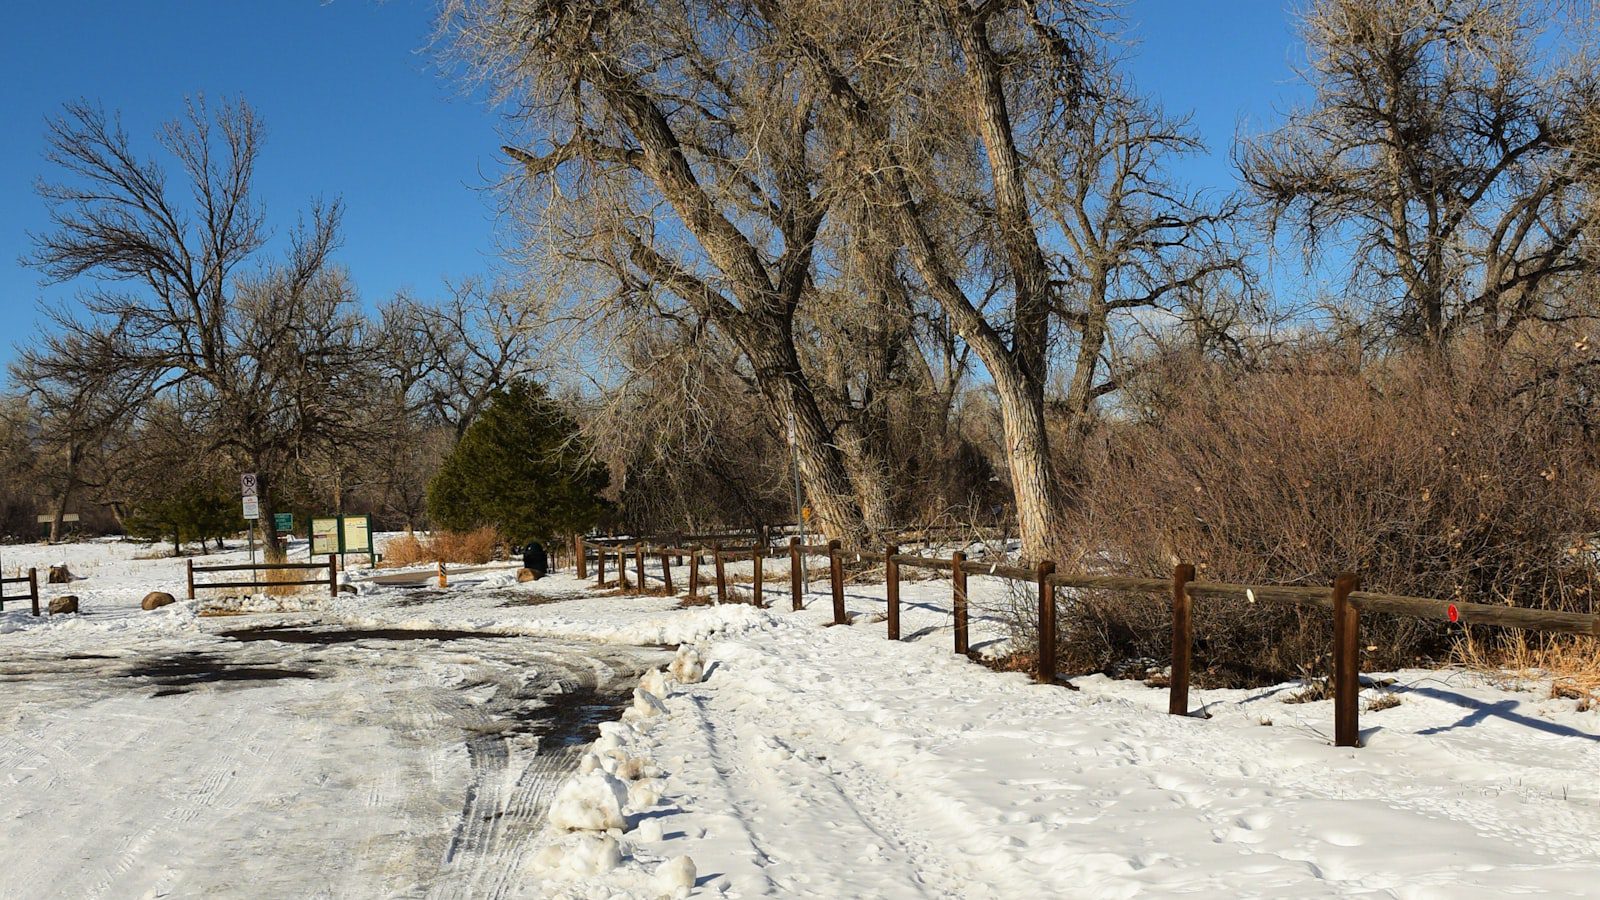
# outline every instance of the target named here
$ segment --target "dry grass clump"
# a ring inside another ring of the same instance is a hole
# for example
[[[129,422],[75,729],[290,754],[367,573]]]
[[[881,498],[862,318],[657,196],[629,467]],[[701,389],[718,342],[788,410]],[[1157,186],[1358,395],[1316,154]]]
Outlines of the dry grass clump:
[[[1579,710],[1584,711],[1600,702],[1600,642],[1594,638],[1574,635],[1533,635],[1531,641],[1529,635],[1519,630],[1502,632],[1481,639],[1470,630],[1451,647],[1450,661],[1499,681],[1516,683],[1549,679],[1551,699],[1575,699],[1579,701]]]
[[[490,525],[467,532],[438,531],[427,534],[425,538],[409,533],[387,540],[382,549],[384,566],[402,567],[428,563],[483,564],[502,557],[505,538],[498,530]]]

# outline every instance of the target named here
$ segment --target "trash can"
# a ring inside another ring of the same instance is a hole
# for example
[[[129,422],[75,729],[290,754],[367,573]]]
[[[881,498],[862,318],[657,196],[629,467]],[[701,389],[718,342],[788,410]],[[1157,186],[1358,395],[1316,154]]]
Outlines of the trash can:
[[[548,558],[545,550],[539,542],[530,540],[523,546],[523,567],[531,572],[535,578],[542,578],[548,571]]]

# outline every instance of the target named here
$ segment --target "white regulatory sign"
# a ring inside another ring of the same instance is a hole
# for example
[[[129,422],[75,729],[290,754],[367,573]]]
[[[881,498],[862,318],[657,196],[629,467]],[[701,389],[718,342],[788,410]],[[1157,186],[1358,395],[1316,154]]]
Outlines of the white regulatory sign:
[[[258,481],[256,473],[241,473],[241,492],[243,497],[248,498],[252,498],[258,496]]]
[[[258,520],[261,518],[259,501],[257,497],[253,496],[247,496],[243,498],[243,517],[247,520]]]

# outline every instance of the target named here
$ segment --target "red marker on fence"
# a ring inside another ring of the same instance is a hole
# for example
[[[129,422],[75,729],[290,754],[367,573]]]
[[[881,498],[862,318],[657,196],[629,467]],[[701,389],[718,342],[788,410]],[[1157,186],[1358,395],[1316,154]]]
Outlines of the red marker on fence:
[[[1455,604],[1449,604],[1447,607],[1447,615],[1450,622],[1454,623],[1459,621],[1460,617],[1459,611]]]

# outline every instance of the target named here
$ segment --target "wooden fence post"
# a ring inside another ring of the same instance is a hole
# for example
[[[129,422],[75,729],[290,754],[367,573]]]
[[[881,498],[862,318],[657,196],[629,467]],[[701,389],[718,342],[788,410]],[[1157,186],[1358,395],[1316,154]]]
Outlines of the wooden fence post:
[[[28,571],[28,575],[32,616],[37,617],[41,615],[40,602],[40,598],[36,568],[30,567]],[[193,598],[192,588],[189,597]],[[191,572],[191,584],[192,582],[192,570]],[[192,568],[192,559],[190,563]]]
[[[1174,569],[1172,581],[1172,634],[1171,671],[1169,691],[1169,715],[1188,716],[1188,692],[1190,676],[1191,651],[1193,644],[1192,619],[1192,603],[1187,591],[1187,584],[1194,579],[1195,569],[1193,565],[1177,564]]]
[[[966,655],[969,651],[967,587],[967,574],[963,567],[967,557],[963,551],[953,551],[952,556],[952,573],[954,636],[955,652],[960,655]]]
[[[337,597],[338,593],[338,579],[337,575],[338,571],[337,558],[337,554],[329,554],[328,558],[330,597]]]
[[[673,586],[671,567],[671,555],[664,551],[661,554],[661,561],[664,585],[668,596],[672,596],[675,592]]]
[[[616,555],[618,586],[620,590],[624,591],[629,590],[631,586],[628,579],[627,568],[627,556],[626,552],[622,546],[618,545],[614,550]]]
[[[643,542],[636,543],[635,554],[637,577],[637,585],[640,592],[647,592],[647,579],[645,569],[645,552]]]
[[[187,567],[187,598],[191,600],[195,599],[194,563],[192,558],[186,559]]]
[[[838,625],[846,624],[846,614],[844,600],[842,561],[839,551],[842,543],[837,539],[828,541],[833,612],[833,624]]]
[[[713,555],[716,583],[716,603],[720,605],[727,602],[726,591],[725,568],[720,546],[720,542],[713,544]]]
[[[757,551],[753,556],[753,604],[759,608],[764,608],[763,589],[764,551]]]
[[[576,577],[581,580],[586,579],[587,575],[587,570],[586,549],[584,541],[581,535],[576,535],[574,539],[574,547],[576,571]]]
[[[1056,676],[1056,654],[1057,630],[1055,602],[1055,588],[1048,578],[1055,572],[1055,562],[1044,559],[1037,564],[1038,616],[1038,643],[1036,681],[1042,684],[1053,684]]]
[[[884,549],[887,596],[887,639],[893,641],[900,640],[900,600],[899,567],[894,558],[899,549],[893,544],[887,544]]]
[[[691,600],[695,599],[698,595],[699,587],[699,580],[700,558],[697,547],[692,547],[687,558],[687,563],[689,570],[688,592]]]
[[[1359,587],[1359,579],[1352,573],[1342,573],[1336,579],[1333,592],[1334,634],[1334,667],[1335,747],[1359,747],[1359,611],[1349,601],[1349,595]]]
[[[789,540],[790,574],[793,610],[799,612],[802,608],[802,564],[800,549],[800,540],[798,536],[791,536]]]

